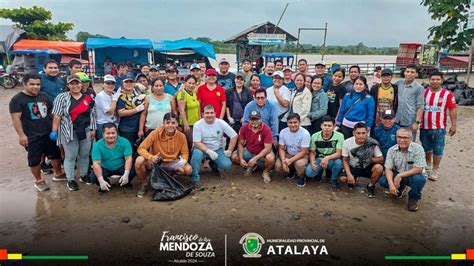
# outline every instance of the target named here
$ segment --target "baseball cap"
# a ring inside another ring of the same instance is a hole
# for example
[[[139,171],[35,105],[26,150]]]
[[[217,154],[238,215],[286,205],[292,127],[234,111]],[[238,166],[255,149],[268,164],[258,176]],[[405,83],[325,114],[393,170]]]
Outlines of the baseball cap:
[[[229,62],[226,58],[221,58],[219,61],[219,65],[223,63],[231,64]]]
[[[167,67],[166,72],[178,72],[175,66],[173,65],[171,65]]]
[[[393,73],[391,69],[386,68],[381,71],[381,75],[393,75]]]
[[[389,110],[385,110],[382,116],[382,118],[394,118],[395,116],[395,112],[394,114],[393,110],[387,109]]]
[[[283,72],[281,71],[275,71],[272,76],[272,77],[276,77],[277,76],[281,78],[285,77],[284,76]]]
[[[239,72],[236,74],[236,78],[240,78],[245,79],[245,75],[241,72]]]
[[[212,75],[217,76],[217,71],[215,69],[209,68],[211,69],[207,69],[205,73],[206,76],[208,76]]]
[[[91,80],[87,74],[83,72],[77,72],[75,75],[79,78],[81,82],[87,82]]]
[[[104,83],[108,82],[112,82],[116,83],[116,80],[114,76],[110,75],[105,75],[104,78]]]
[[[321,65],[325,67],[326,65],[324,61],[317,61],[315,65],[316,66]]]
[[[126,74],[123,79],[123,82],[125,82],[129,80],[134,81],[134,80],[131,74]]]
[[[146,79],[146,75],[142,73],[138,73],[140,74],[137,74],[135,78],[135,82],[137,82],[140,77],[145,77]]]
[[[150,71],[153,70],[158,71],[159,69],[159,67],[155,65],[151,65],[150,67]]]
[[[74,81],[76,81],[81,82],[80,78],[76,75],[71,75],[67,77],[67,82],[68,84]]]
[[[199,64],[193,63],[190,67],[190,71],[194,70],[195,69],[199,69],[200,70]]]
[[[292,70],[290,66],[286,66],[283,68],[283,72],[287,70],[288,70],[292,72]]]
[[[250,119],[261,119],[261,115],[260,112],[259,112],[255,110],[251,112],[249,118]]]

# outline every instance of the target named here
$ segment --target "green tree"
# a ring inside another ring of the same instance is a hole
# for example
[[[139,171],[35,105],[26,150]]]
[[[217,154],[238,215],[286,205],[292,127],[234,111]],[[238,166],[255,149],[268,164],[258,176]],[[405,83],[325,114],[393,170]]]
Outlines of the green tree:
[[[90,34],[89,32],[85,32],[81,31],[76,34],[76,41],[80,42],[84,42],[89,38],[109,38],[109,37],[99,34]]]
[[[34,6],[30,8],[21,7],[16,9],[0,9],[0,17],[2,18],[9,19],[16,24],[15,26],[26,31],[27,36],[32,39],[62,40],[67,40],[66,33],[74,27],[74,23],[67,23],[59,22],[55,24],[50,21],[52,18],[52,14],[50,11],[38,6]]]
[[[432,19],[437,21],[441,21],[441,24],[436,26],[431,26],[429,29],[429,38],[432,38],[431,43],[450,48],[452,50],[460,51],[465,50],[468,48],[471,42],[472,32],[467,30],[467,25],[470,1],[471,0],[422,0],[421,4],[427,7]]]

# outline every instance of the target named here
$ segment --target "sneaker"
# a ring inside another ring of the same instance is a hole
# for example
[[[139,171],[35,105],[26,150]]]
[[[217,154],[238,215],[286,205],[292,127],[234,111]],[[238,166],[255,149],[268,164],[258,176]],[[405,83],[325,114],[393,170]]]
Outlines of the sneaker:
[[[424,168],[422,174],[426,177],[424,178],[428,178],[431,174],[433,170],[431,165],[430,167],[429,165]]]
[[[433,180],[431,181],[436,181],[438,178],[438,171],[436,170],[432,170],[428,177],[428,179]]]
[[[49,187],[44,180],[43,180],[39,182],[35,182],[34,184],[35,188],[39,191],[45,191],[50,189]]]
[[[86,175],[87,176],[81,176],[79,179],[80,182],[85,183],[88,185],[90,185],[93,183],[89,180],[91,179]]]
[[[249,176],[256,170],[257,166],[256,164],[254,167],[246,167],[245,171],[244,172],[244,176]]]
[[[407,208],[409,211],[413,211],[413,212],[418,210],[418,203],[417,205],[418,200],[409,199],[407,204]]]
[[[48,174],[52,174],[54,172],[51,163],[42,163],[41,168],[41,172],[46,175]]]
[[[203,191],[204,189],[204,187],[200,181],[195,181],[197,182],[193,182],[194,190],[199,191]]]
[[[289,180],[290,180],[294,179],[296,174],[296,170],[292,167],[290,167],[289,170],[289,172],[286,178]]]
[[[262,174],[262,175],[264,182],[265,183],[267,184],[271,182],[271,179],[270,172],[264,170]]]
[[[67,187],[70,191],[74,191],[79,190],[79,187],[76,181],[75,180],[71,180],[67,182]]]
[[[336,192],[340,190],[339,187],[339,185],[338,184],[334,182],[335,183],[331,183],[331,190],[334,192]]]
[[[368,195],[369,198],[374,198],[375,196],[375,185],[370,186],[370,182],[369,184],[367,184],[366,188]]]
[[[51,179],[56,182],[61,181],[66,181],[67,179],[65,174],[64,173],[58,176],[55,176]]]
[[[306,181],[305,177],[297,177],[297,187],[304,187],[306,185]]]
[[[143,198],[146,194],[148,190],[148,186],[147,184],[143,184],[143,186],[142,184],[136,195],[139,198]]]
[[[410,188],[406,186],[405,187],[403,190],[404,191],[399,191],[397,192],[397,196],[393,197],[396,199],[400,199],[405,198],[410,190]]]

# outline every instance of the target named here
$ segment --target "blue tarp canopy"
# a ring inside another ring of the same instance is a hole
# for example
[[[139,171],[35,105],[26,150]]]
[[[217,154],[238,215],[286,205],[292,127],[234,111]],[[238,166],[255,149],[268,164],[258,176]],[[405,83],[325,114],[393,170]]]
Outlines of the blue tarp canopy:
[[[123,39],[103,38],[88,38],[86,41],[86,49],[110,48],[114,47],[119,48],[135,48],[149,49],[153,48],[152,40],[147,39]]]
[[[215,53],[212,45],[207,43],[190,39],[180,39],[182,40],[170,41],[165,40],[161,41],[153,42],[153,47],[154,51],[159,53],[172,51],[179,50],[192,50],[204,56],[209,58],[216,59]]]
[[[294,57],[294,55],[289,53],[284,53],[276,52],[274,53],[266,53],[264,56],[268,58],[290,58]]]
[[[121,63],[131,62],[135,64],[141,64],[148,63],[148,56],[149,50],[153,48],[152,40],[146,39],[122,39],[100,38],[88,38],[86,42],[86,48],[89,50],[94,50],[95,58],[95,66],[96,74],[100,76],[103,75],[104,71],[103,65],[107,57],[112,62],[116,64]]]

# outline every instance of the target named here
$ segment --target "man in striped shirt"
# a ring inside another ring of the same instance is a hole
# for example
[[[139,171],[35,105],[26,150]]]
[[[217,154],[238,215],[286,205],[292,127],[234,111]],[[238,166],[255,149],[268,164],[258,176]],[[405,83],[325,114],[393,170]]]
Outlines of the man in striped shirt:
[[[441,87],[443,80],[443,73],[435,71],[430,74],[430,87],[427,88],[424,93],[424,100],[423,113],[420,134],[420,139],[426,154],[427,171],[429,179],[435,181],[438,177],[438,171],[444,149],[447,124],[447,111],[449,108],[449,114],[451,125],[448,132],[451,137],[456,133],[457,117],[457,112],[455,99],[451,92]]]

